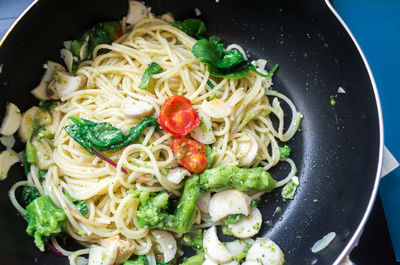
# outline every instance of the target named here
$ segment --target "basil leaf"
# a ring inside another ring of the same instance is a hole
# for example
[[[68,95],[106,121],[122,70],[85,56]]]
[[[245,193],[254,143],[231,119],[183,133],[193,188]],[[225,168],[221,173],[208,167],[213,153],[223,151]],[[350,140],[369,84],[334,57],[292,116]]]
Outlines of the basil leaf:
[[[146,70],[145,70],[141,80],[141,82],[139,86],[140,89],[146,89],[148,86],[150,82],[153,75],[161,72],[162,71],[162,67],[158,64],[154,62],[151,62],[148,66]]]
[[[181,30],[190,36],[195,37],[193,38],[199,39],[204,38],[206,33],[207,29],[203,21],[199,19],[187,19],[183,21],[177,21],[170,23],[173,26]]]

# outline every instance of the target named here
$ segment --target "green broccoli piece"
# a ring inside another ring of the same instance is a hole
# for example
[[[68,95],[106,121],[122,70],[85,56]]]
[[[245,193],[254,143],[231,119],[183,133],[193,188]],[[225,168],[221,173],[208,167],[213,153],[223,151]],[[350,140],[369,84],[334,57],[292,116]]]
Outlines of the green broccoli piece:
[[[282,146],[284,147],[279,147],[280,155],[280,159],[285,159],[289,157],[291,153],[291,149],[290,146],[286,145]]]
[[[221,228],[222,233],[225,235],[229,236],[233,236],[233,235],[228,225],[223,225]]]
[[[139,196],[141,203],[136,214],[140,225],[143,226],[147,225],[150,228],[159,228],[163,229],[168,228],[176,230],[177,232],[184,233],[189,232],[194,222],[196,212],[195,209],[198,198],[200,194],[199,179],[198,175],[194,175],[194,176],[186,180],[184,190],[182,196],[178,202],[177,207],[174,212],[169,210],[170,203],[169,202],[170,195],[165,192],[158,193],[155,197],[151,193],[141,192]],[[137,194],[133,195],[137,197]]]
[[[235,166],[228,165],[226,166],[219,166],[211,169],[207,169],[200,174],[200,185],[201,189],[207,191],[216,192],[228,189],[234,188],[238,190],[243,191],[251,190],[269,192],[273,190],[276,186],[276,182],[268,172],[261,167],[253,168],[239,168]]]
[[[40,197],[41,195],[37,189],[37,188],[32,186],[26,185],[28,186],[24,186],[22,193],[21,200],[27,205],[29,204],[34,200]]]
[[[147,256],[142,255],[140,256],[138,256],[137,259],[133,260],[127,260],[122,264],[125,265],[149,265],[149,263],[146,257]]]
[[[203,233],[201,229],[199,229],[194,236],[188,235],[186,235],[182,238],[181,243],[183,245],[193,248],[196,252],[203,251]]]
[[[245,215],[243,214],[235,214],[228,216],[225,220],[225,225],[232,224],[237,222],[242,219]]]
[[[281,192],[281,196],[285,199],[293,199],[296,192],[296,190],[300,183],[293,181],[293,179],[286,183]]]
[[[166,263],[164,259],[158,260],[157,258],[156,260],[156,265],[169,265],[171,262]]]
[[[204,262],[205,258],[205,255],[203,251],[200,251],[195,255],[186,259],[183,263],[179,264],[182,265],[200,265]]]
[[[63,210],[59,209],[53,202],[49,196],[41,196],[28,204],[26,208],[27,212],[28,226],[26,230],[29,235],[34,237],[34,241],[36,246],[42,251],[44,251],[44,246],[43,237],[49,237],[52,235],[60,233],[65,226],[66,220],[66,215]]]
[[[252,208],[257,206],[261,203],[261,199],[256,199],[258,200],[252,200],[250,205]]]
[[[217,153],[208,145],[204,146],[206,147],[206,155],[207,165],[207,169],[211,168],[213,162]]]
[[[36,153],[36,149],[29,140],[28,142],[27,140],[26,148],[26,152],[25,150],[26,156],[26,161],[30,164],[34,164],[38,162],[38,159]]]

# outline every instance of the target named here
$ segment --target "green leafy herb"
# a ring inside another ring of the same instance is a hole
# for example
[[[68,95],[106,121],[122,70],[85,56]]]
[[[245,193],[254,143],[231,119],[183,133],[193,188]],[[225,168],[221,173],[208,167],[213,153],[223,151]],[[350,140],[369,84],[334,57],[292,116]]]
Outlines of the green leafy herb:
[[[225,220],[225,225],[232,224],[237,222],[242,219],[245,215],[243,214],[235,214],[228,216]]]
[[[44,100],[39,102],[39,107],[43,109],[43,110],[50,111],[51,107],[54,103],[56,101],[50,100]]]
[[[26,231],[29,235],[34,237],[34,241],[36,246],[42,251],[44,251],[44,246],[43,237],[47,238],[53,235],[60,233],[65,226],[66,220],[66,214],[54,204],[49,196],[41,196],[30,203],[26,206],[28,225]]]
[[[221,228],[221,230],[224,235],[231,236],[233,235],[229,227],[227,226],[229,225],[223,225]]]
[[[250,205],[251,207],[255,207],[259,205],[261,203],[261,199],[256,199],[258,200],[252,200]]]
[[[282,146],[284,147],[279,147],[280,155],[280,159],[285,159],[289,157],[291,153],[291,149],[290,146],[286,145]]]
[[[138,138],[146,127],[152,125],[159,129],[156,117],[151,117],[144,119],[130,130],[127,135],[123,135],[121,131],[107,122],[97,123],[77,117],[72,116],[68,118],[73,122],[73,124],[65,126],[65,129],[69,135],[87,151],[93,155],[94,153],[91,148],[98,152],[109,150],[116,150],[130,144],[130,143]]]
[[[215,87],[214,85],[210,80],[209,78],[207,81],[208,86],[212,89]]]
[[[122,264],[125,265],[149,265],[149,263],[146,257],[147,256],[142,255],[140,256],[139,256],[134,260],[127,260]]]
[[[177,21],[170,23],[173,26],[181,30],[190,36],[195,37],[193,38],[199,39],[204,38],[206,33],[207,29],[204,23],[204,22],[199,19],[187,19],[183,21]]]
[[[22,193],[21,200],[27,205],[30,203],[34,200],[40,197],[41,195],[36,187],[31,186],[27,185],[28,186],[24,186]]]
[[[81,200],[79,200],[73,197],[67,192],[64,192],[65,196],[74,204],[83,216],[86,216],[88,214],[89,210],[87,205],[85,201]]]
[[[181,241],[182,245],[184,245],[193,248],[196,252],[203,251],[203,233],[201,229],[198,229],[195,235],[188,235],[188,234],[183,237]]]
[[[141,82],[139,86],[140,89],[146,89],[148,86],[150,82],[153,75],[159,73],[163,71],[162,67],[158,64],[154,62],[151,62],[146,69],[142,77]]]
[[[38,173],[39,177],[39,179],[45,178],[44,177],[47,173],[47,171],[45,170],[40,169]]]

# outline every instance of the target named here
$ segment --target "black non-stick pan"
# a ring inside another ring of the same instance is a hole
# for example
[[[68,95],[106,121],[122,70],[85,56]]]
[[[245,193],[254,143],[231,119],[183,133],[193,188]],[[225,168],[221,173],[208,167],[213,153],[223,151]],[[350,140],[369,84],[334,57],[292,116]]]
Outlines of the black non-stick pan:
[[[301,130],[290,143],[293,150],[293,159],[297,163],[300,187],[294,200],[283,202],[279,190],[265,196],[261,207],[264,221],[260,235],[269,237],[281,247],[285,254],[286,264],[338,264],[357,241],[368,216],[376,194],[382,154],[383,138],[381,110],[376,88],[368,66],[358,46],[329,3],[322,0],[282,0],[278,1],[232,0],[204,0],[194,1],[172,0],[150,0],[146,2],[157,15],[171,10],[179,20],[195,16],[195,8],[199,9],[211,35],[220,35],[226,43],[237,43],[246,49],[251,59],[266,58],[270,67],[277,63],[281,66],[274,77],[274,88],[290,97],[304,115]],[[88,0],[72,1],[40,0],[31,6],[2,42],[0,50],[0,64],[4,65],[0,78],[1,93],[0,102],[3,112],[5,102],[11,101],[24,110],[37,102],[29,92],[40,80],[43,73],[42,65],[47,59],[60,61],[59,52],[65,40],[76,39],[97,22],[122,18],[127,12],[128,0]],[[36,249],[31,238],[25,233],[26,222],[11,205],[8,196],[8,190],[13,183],[25,177],[21,167],[14,165],[7,179],[0,184],[0,265],[68,264],[67,259],[58,257],[50,252],[42,253]],[[310,252],[310,247],[325,234],[334,231],[338,235],[327,248],[316,254]],[[277,206],[281,207],[283,213],[273,215]],[[339,86],[345,90],[347,94],[337,94]],[[333,107],[329,101],[332,95],[337,103]],[[277,179],[282,172],[276,169],[273,173]],[[22,149],[22,143],[16,147]]]

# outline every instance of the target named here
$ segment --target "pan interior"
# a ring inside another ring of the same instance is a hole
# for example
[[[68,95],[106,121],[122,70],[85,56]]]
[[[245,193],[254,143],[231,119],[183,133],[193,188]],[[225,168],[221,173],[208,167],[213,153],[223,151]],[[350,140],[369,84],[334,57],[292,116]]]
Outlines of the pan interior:
[[[199,9],[208,29],[209,35],[221,36],[225,43],[236,43],[245,48],[251,59],[267,58],[269,70],[277,62],[280,66],[274,77],[274,88],[291,98],[304,117],[300,131],[289,143],[293,151],[292,156],[298,167],[300,186],[294,200],[284,202],[280,195],[280,189],[264,196],[261,208],[264,221],[260,235],[269,237],[282,247],[287,264],[332,264],[344,248],[357,228],[364,214],[372,192],[378,163],[379,143],[378,112],[370,78],[356,47],[344,29],[322,1],[238,1],[168,1],[155,0],[147,2],[158,15],[170,10],[179,19],[195,17],[195,8]],[[119,19],[127,13],[127,0],[109,1],[104,0],[72,1],[40,0],[17,25],[0,48],[0,62],[3,66],[0,82],[3,94],[0,98],[1,106],[10,101],[20,106],[22,111],[38,102],[28,93],[39,81],[43,72],[42,65],[48,60],[60,61],[59,54],[63,41],[79,37],[83,32],[97,22],[113,19]],[[32,264],[34,260],[39,264],[68,264],[67,260],[48,253],[41,253],[35,248],[32,239],[25,234],[26,223],[11,205],[8,198],[8,190],[16,181],[24,178],[23,168],[14,166],[0,188],[0,206],[3,210],[0,220],[0,228],[3,238],[0,242],[0,264]],[[327,249],[315,254],[309,250],[313,243],[332,230],[338,235]],[[277,179],[280,175],[279,170],[271,171]],[[337,103],[333,106],[329,103],[332,95]],[[345,90],[346,94],[337,93],[339,86]],[[23,146],[20,142],[15,149],[22,150]],[[281,213],[276,213],[277,206],[281,208]]]

